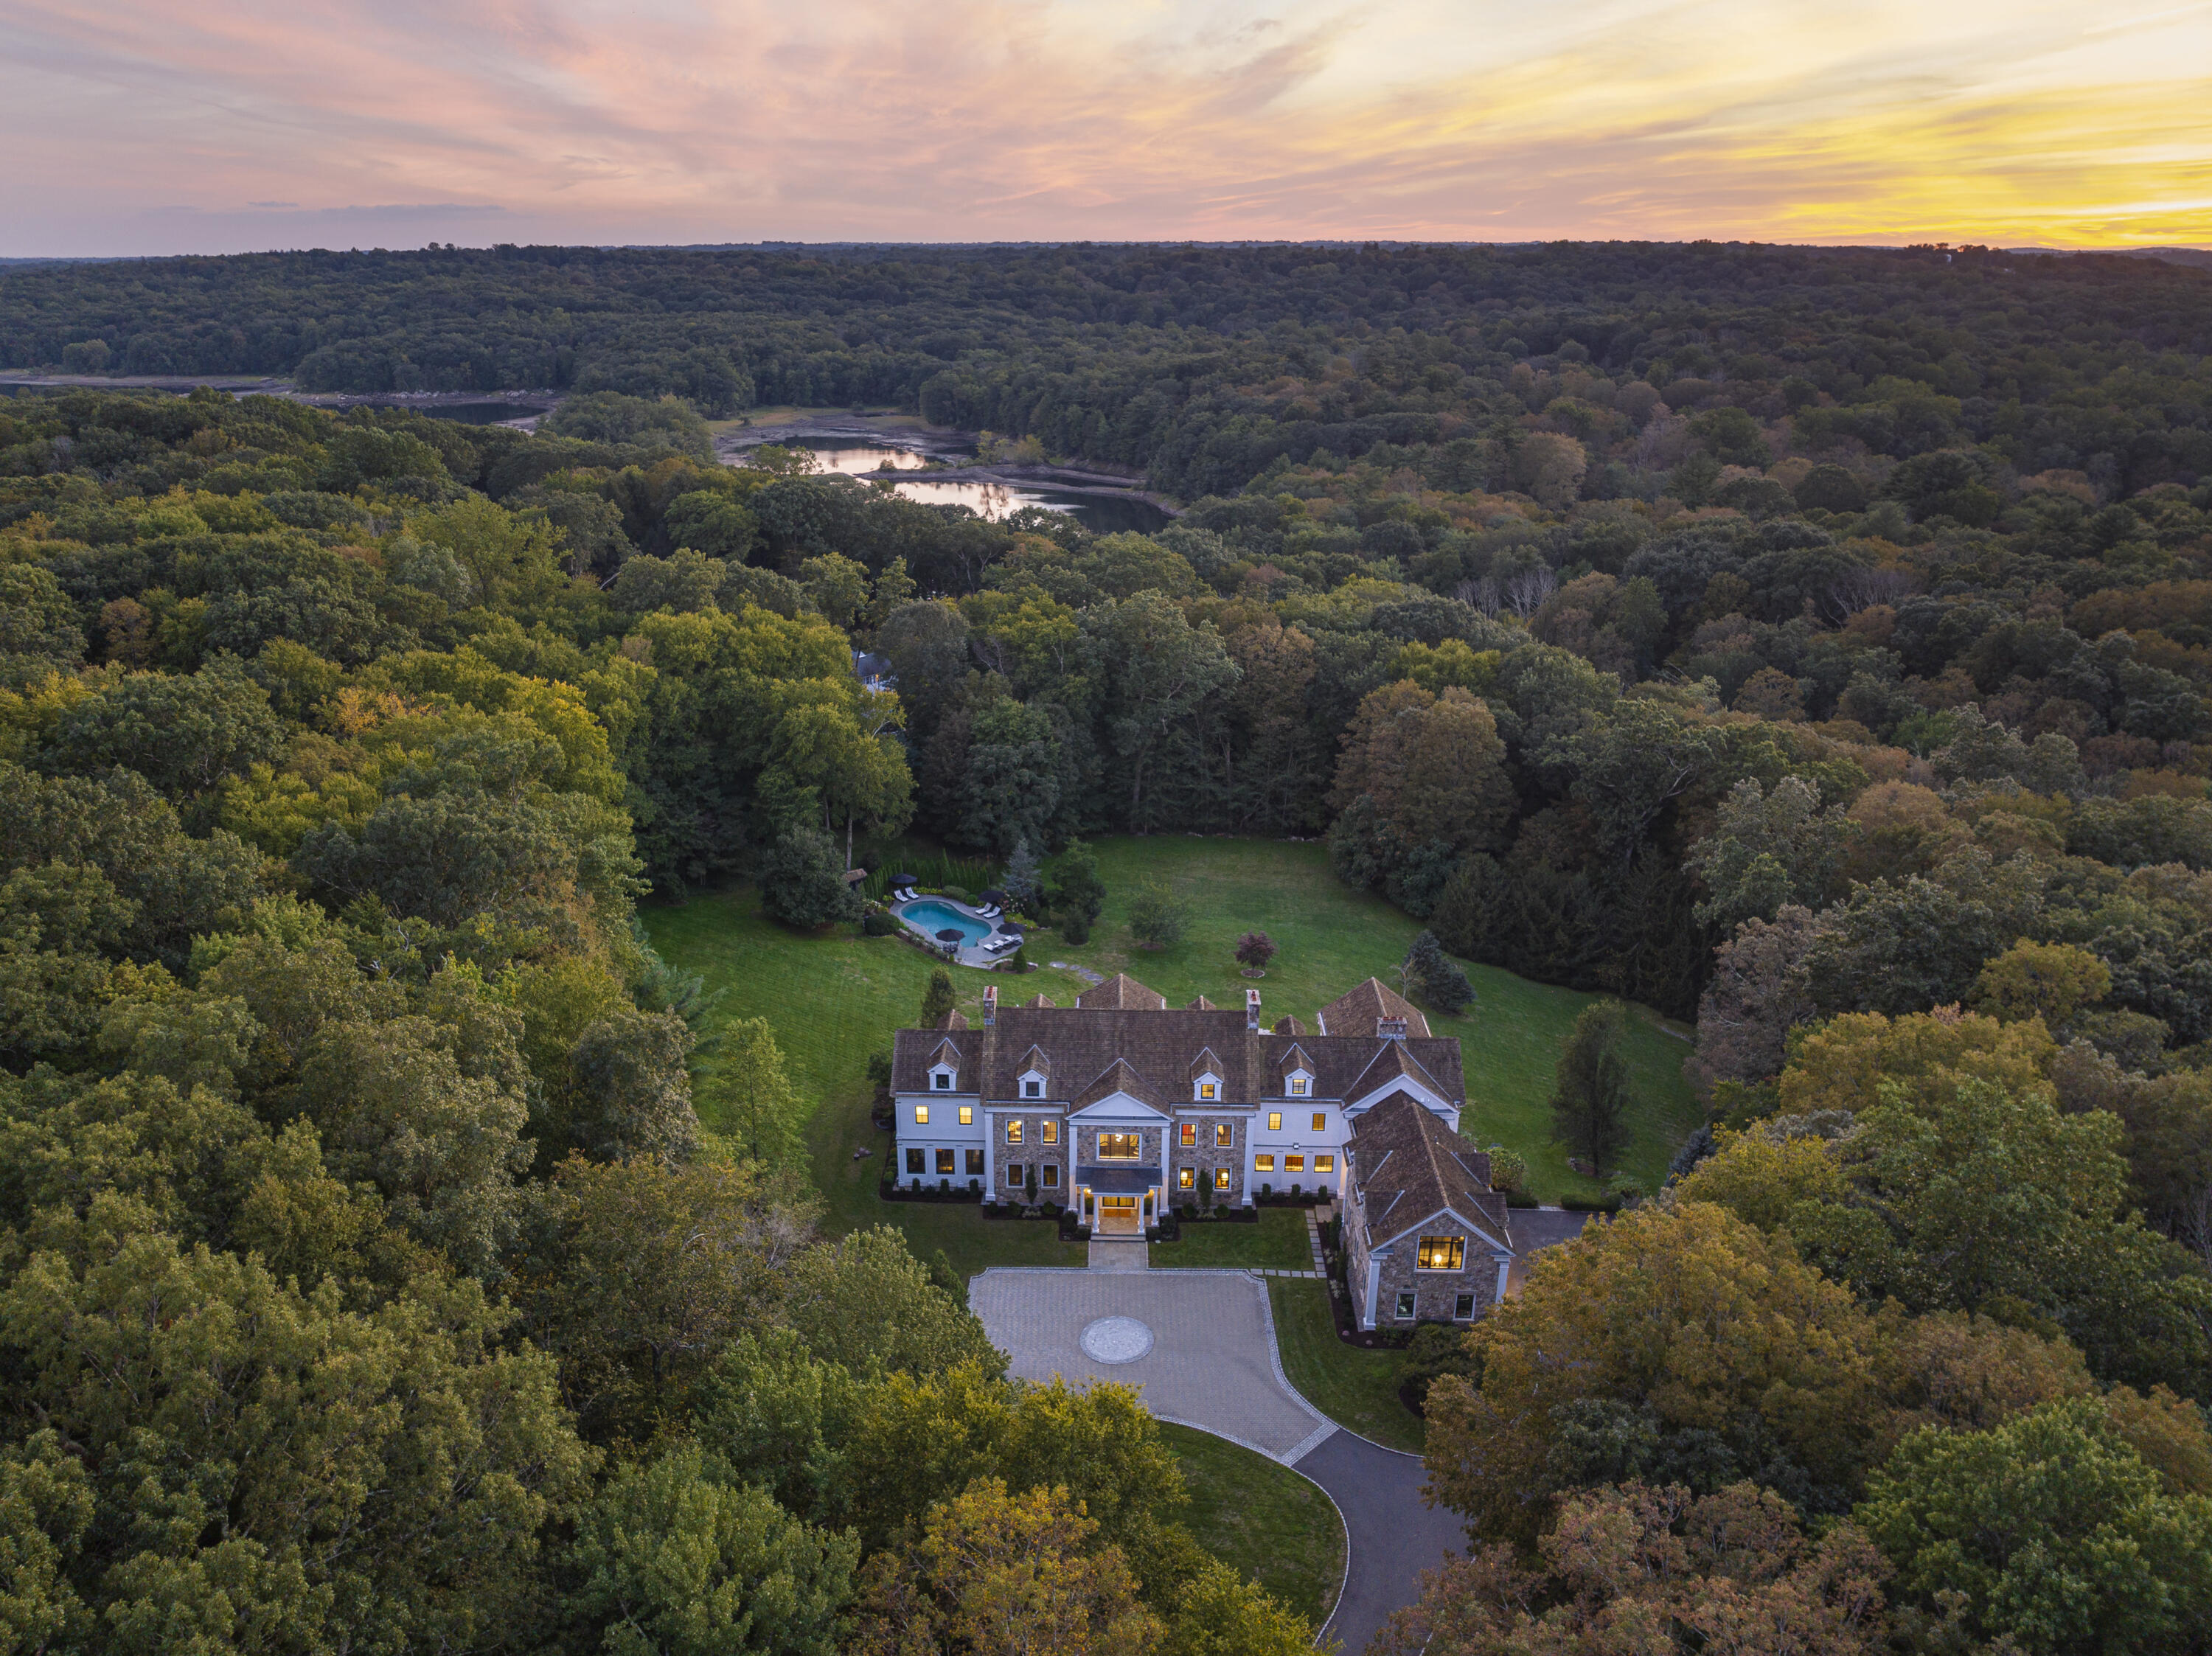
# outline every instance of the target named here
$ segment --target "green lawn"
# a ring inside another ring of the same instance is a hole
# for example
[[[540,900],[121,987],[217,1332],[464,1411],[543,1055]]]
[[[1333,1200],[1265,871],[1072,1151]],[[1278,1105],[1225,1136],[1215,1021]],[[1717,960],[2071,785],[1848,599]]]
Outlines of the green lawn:
[[[655,945],[673,964],[703,974],[723,1016],[769,1018],[802,1095],[814,1106],[805,1130],[810,1162],[834,1227],[893,1222],[924,1256],[941,1247],[963,1277],[989,1265],[1079,1263],[1081,1256],[1042,1223],[988,1223],[970,1207],[880,1203],[874,1193],[891,1138],[870,1128],[866,1060],[915,1015],[933,961],[896,939],[797,936],[761,916],[752,891],[740,889],[645,914]],[[1261,988],[1269,1019],[1291,1012],[1310,1022],[1317,1008],[1370,974],[1386,979],[1419,927],[1382,900],[1341,884],[1320,845],[1182,836],[1109,840],[1097,846],[1109,899],[1091,942],[1079,949],[1047,933],[1029,949],[1032,960],[1064,961],[1105,974],[1126,969],[1179,1004],[1203,993],[1220,1005],[1240,1005],[1247,986],[1230,953],[1238,933],[1263,928],[1282,946]],[[1547,1200],[1596,1188],[1566,1171],[1565,1152],[1549,1142],[1547,1101],[1559,1043],[1591,996],[1529,983],[1490,968],[1468,967],[1480,998],[1462,1017],[1431,1016],[1435,1032],[1461,1037],[1469,1104],[1462,1130],[1480,1143],[1505,1143],[1529,1161],[1533,1187]],[[1638,1007],[1631,1023],[1633,1144],[1624,1166],[1653,1186],[1700,1112],[1680,1072],[1687,1044],[1665,1033],[1656,1015]],[[1157,952],[1136,948],[1125,924],[1128,895],[1144,878],[1160,878],[1192,903],[1192,922],[1183,942]],[[1024,999],[1040,992],[1067,1005],[1083,985],[1072,972],[1043,968],[1020,979],[954,968],[955,982],[972,1017],[987,980]]]
[[[1091,943],[1079,949],[1048,933],[1027,951],[1037,961],[1062,961],[1107,974],[1125,970],[1179,1005],[1200,994],[1224,1006],[1241,1006],[1247,986],[1231,951],[1241,932],[1264,929],[1281,948],[1259,986],[1268,1020],[1292,1013],[1310,1027],[1316,1010],[1369,975],[1387,982],[1421,925],[1378,896],[1352,889],[1336,878],[1322,845],[1175,835],[1101,840],[1096,846],[1109,896]],[[1533,1189],[1544,1199],[1601,1193],[1596,1183],[1568,1172],[1565,1149],[1550,1143],[1548,1101],[1560,1043],[1593,995],[1535,984],[1496,968],[1463,962],[1478,996],[1462,1016],[1428,1016],[1434,1034],[1460,1037],[1468,1100],[1462,1131],[1481,1144],[1503,1142],[1528,1161]],[[1641,1006],[1632,1008],[1630,1046],[1632,1143],[1622,1167],[1656,1189],[1676,1148],[1703,1117],[1681,1071],[1689,1032]],[[1146,879],[1161,879],[1191,904],[1192,920],[1183,942],[1154,952],[1134,944],[1126,925],[1127,898]]]
[[[1198,1429],[1163,1422],[1158,1429],[1182,1466],[1191,1498],[1182,1520],[1203,1544],[1248,1580],[1255,1578],[1267,1591],[1319,1627],[1329,1613],[1341,1583],[1346,1554],[1342,1525],[1329,1498],[1311,1481],[1265,1457]]]
[[[1272,1278],[1266,1280],[1285,1374],[1302,1396],[1340,1425],[1386,1447],[1419,1453],[1424,1448],[1424,1423],[1400,1401],[1397,1392],[1404,1356],[1393,1350],[1368,1350],[1347,1344],[1336,1337],[1328,1297],[1328,1283],[1315,1280]]]
[[[1262,1209],[1258,1224],[1204,1222],[1183,1224],[1178,1242],[1152,1244],[1148,1259],[1152,1268],[1259,1268],[1311,1270],[1311,1250],[1303,1209]]]

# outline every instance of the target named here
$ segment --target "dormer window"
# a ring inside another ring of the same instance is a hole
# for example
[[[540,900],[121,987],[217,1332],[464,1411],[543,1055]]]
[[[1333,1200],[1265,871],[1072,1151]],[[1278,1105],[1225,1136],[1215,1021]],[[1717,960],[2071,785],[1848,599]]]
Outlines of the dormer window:
[[[1219,1091],[1218,1083],[1211,1080],[1204,1080],[1198,1083],[1196,1097],[1199,1101],[1213,1101],[1218,1099]]]
[[[952,1086],[953,1077],[951,1073],[943,1071],[939,1071],[933,1073],[933,1086],[935,1090],[950,1091]]]
[[[1288,1090],[1291,1096],[1302,1097],[1308,1095],[1310,1078],[1302,1073],[1290,1077]]]
[[[1037,1099],[1042,1097],[1043,1085],[1042,1080],[1034,1078],[1024,1078],[1022,1082],[1022,1097],[1028,1099]]]

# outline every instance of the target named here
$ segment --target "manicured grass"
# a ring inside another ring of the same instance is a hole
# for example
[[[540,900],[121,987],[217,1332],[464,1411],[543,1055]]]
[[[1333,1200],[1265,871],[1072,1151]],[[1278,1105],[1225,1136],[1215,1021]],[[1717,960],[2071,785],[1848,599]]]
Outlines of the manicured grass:
[[[655,945],[672,963],[703,974],[710,991],[723,991],[715,1014],[726,1018],[763,1016],[770,1022],[799,1095],[811,1107],[804,1133],[814,1183],[826,1204],[826,1222],[834,1232],[889,1223],[904,1231],[912,1251],[925,1259],[941,1248],[962,1280],[990,1265],[1082,1265],[1085,1251],[1058,1240],[1055,1226],[1036,1222],[986,1222],[974,1205],[881,1202],[876,1192],[894,1140],[871,1125],[867,1056],[889,1049],[895,1029],[915,1022],[934,960],[896,938],[861,938],[848,929],[817,936],[797,935],[763,915],[751,889],[698,897],[683,907],[649,910],[645,917]],[[981,990],[988,981],[1069,1004],[1083,985],[1068,974],[1042,970],[1017,978],[956,967],[951,968],[968,1016],[979,1017]]]
[[[924,1257],[941,1247],[962,1277],[993,1264],[1081,1264],[1081,1250],[1060,1243],[1048,1224],[984,1222],[971,1207],[880,1203],[875,1192],[892,1139],[870,1127],[866,1061],[916,1015],[933,959],[895,938],[865,939],[848,931],[799,936],[764,918],[749,889],[646,913],[653,943],[673,964],[703,974],[724,1017],[768,1017],[810,1113],[805,1131],[809,1162],[834,1228],[894,1223]],[[1319,844],[1161,835],[1097,844],[1108,905],[1090,943],[1077,949],[1047,932],[1027,952],[1037,962],[1060,961],[1103,974],[1127,970],[1179,1005],[1202,993],[1221,1006],[1241,1006],[1246,986],[1231,952],[1240,932],[1265,929],[1282,948],[1260,986],[1269,1021],[1289,1012],[1310,1023],[1316,1009],[1370,974],[1388,981],[1419,926],[1380,898],[1342,885]],[[1504,1143],[1529,1162],[1532,1188],[1547,1201],[1598,1188],[1566,1170],[1565,1149],[1550,1143],[1547,1101],[1559,1042],[1592,996],[1530,983],[1490,968],[1468,967],[1479,998],[1462,1017],[1430,1016],[1433,1030],[1461,1038],[1468,1103],[1462,1131],[1478,1143]],[[1622,1165],[1653,1188],[1700,1112],[1680,1071],[1688,1050],[1648,1008],[1632,1008],[1632,1143]],[[1137,948],[1127,928],[1127,900],[1143,880],[1158,878],[1190,901],[1192,919],[1183,941],[1157,952]],[[1043,968],[1019,978],[951,968],[963,1009],[975,1018],[983,984],[994,980],[1009,999],[1043,993],[1066,1006],[1084,986],[1073,972]]]
[[[1335,877],[1322,845],[1173,835],[1100,840],[1096,846],[1109,897],[1090,944],[1073,949],[1054,933],[1039,937],[1027,951],[1032,960],[1070,961],[1106,974],[1125,970],[1178,1005],[1202,994],[1221,1006],[1242,1006],[1246,987],[1260,987],[1267,1020],[1294,1014],[1310,1028],[1318,1009],[1370,975],[1389,982],[1421,925],[1378,896],[1350,889]],[[1560,1044],[1582,1009],[1600,997],[1532,983],[1496,968],[1463,962],[1478,996],[1461,1017],[1428,1014],[1433,1033],[1460,1037],[1468,1103],[1461,1131],[1483,1146],[1502,1142],[1528,1160],[1532,1189],[1544,1200],[1602,1193],[1597,1183],[1569,1172],[1565,1149],[1550,1142],[1549,1098]],[[1656,1190],[1675,1149],[1703,1117],[1681,1071],[1689,1032],[1642,1006],[1632,1006],[1629,1046],[1632,1144],[1621,1168]],[[1127,901],[1144,880],[1160,880],[1191,904],[1191,920],[1182,942],[1156,951],[1136,946],[1127,927]],[[1265,930],[1281,948],[1263,980],[1243,980],[1231,952],[1237,936],[1249,930]]]
[[[1403,1405],[1397,1394],[1404,1354],[1394,1350],[1367,1350],[1345,1344],[1335,1333],[1327,1282],[1271,1277],[1267,1281],[1279,1352],[1286,1377],[1305,1398],[1337,1423],[1386,1447],[1419,1453],[1424,1447],[1424,1422]]]
[[[1163,1422],[1159,1429],[1169,1448],[1181,1461],[1191,1499],[1181,1519],[1204,1545],[1247,1580],[1256,1579],[1265,1590],[1319,1627],[1329,1614],[1341,1585],[1346,1550],[1342,1524],[1328,1496],[1310,1480],[1261,1455],[1195,1429]]]
[[[1258,1223],[1203,1222],[1182,1224],[1178,1242],[1151,1244],[1148,1255],[1152,1268],[1312,1269],[1310,1247],[1303,1209],[1262,1209]]]

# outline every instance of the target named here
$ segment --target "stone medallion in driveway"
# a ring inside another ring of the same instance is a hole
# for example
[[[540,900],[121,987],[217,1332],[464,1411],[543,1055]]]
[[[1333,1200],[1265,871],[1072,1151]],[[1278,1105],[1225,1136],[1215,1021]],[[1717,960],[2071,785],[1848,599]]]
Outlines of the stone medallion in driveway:
[[[1291,1389],[1280,1374],[1265,1285],[1243,1271],[1110,1271],[993,1268],[970,1281],[969,1301],[994,1344],[1010,1355],[1012,1374],[1027,1380],[1106,1380],[1139,1386],[1146,1409],[1161,1418],[1207,1430],[1289,1464],[1338,1429]],[[1132,1359],[1121,1356],[1124,1346],[1093,1344],[1117,1359],[1102,1362],[1085,1348],[1085,1331],[1105,1319],[1127,1319],[1143,1325],[1152,1337],[1150,1347]]]
[[[1347,1542],[1346,1578],[1322,1636],[1358,1656],[1389,1615],[1419,1596],[1419,1575],[1465,1545],[1458,1520],[1420,1500],[1425,1471],[1419,1458],[1382,1447],[1328,1421],[1290,1386],[1280,1368],[1265,1283],[1243,1271],[1111,1271],[993,1268],[969,1281],[969,1303],[1019,1379],[1133,1383],[1153,1415],[1230,1439],[1293,1467],[1327,1491],[1345,1522]]]

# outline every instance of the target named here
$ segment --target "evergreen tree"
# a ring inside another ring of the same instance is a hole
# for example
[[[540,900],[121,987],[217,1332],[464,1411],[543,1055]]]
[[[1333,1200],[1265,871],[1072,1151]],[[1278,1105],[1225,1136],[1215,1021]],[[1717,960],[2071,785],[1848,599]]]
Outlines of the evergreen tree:
[[[1008,861],[1001,880],[1012,908],[1017,913],[1034,913],[1043,891],[1041,864],[1026,835],[1018,840]]]
[[[857,920],[863,907],[857,891],[846,881],[841,852],[829,836],[817,830],[801,828],[787,831],[763,861],[760,876],[763,909],[772,917],[796,928],[816,930],[839,921]]]
[[[1474,993],[1463,971],[1448,957],[1433,932],[1425,929],[1416,937],[1401,968],[1412,993],[1437,1010],[1454,1016],[1474,998]]]
[[[1627,1097],[1626,1059],[1621,1050],[1626,1036],[1626,1009],[1618,1001],[1602,1000],[1584,1008],[1562,1046],[1551,1104],[1553,1140],[1568,1147],[1601,1174],[1628,1140],[1624,1115]]]
[[[919,1016],[919,1026],[924,1028],[937,1028],[956,1006],[956,993],[948,971],[943,966],[933,968],[925,991]]]

